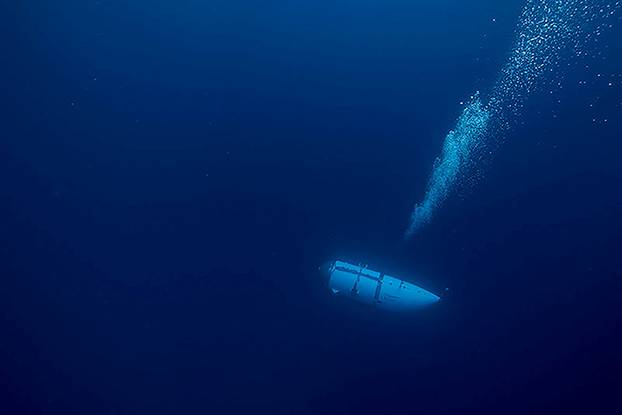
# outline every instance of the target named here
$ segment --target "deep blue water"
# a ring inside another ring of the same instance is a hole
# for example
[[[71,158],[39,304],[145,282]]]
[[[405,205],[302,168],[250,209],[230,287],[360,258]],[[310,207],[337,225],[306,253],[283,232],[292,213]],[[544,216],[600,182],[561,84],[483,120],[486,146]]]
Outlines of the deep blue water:
[[[523,0],[433,1],[118,1],[3,1],[2,128],[0,148],[0,414],[121,414],[572,413],[614,413],[620,384],[622,241],[622,23],[617,16],[587,56],[573,59],[526,100],[524,110],[485,163],[484,173],[477,184],[449,198],[426,228],[407,243],[402,238],[412,206],[422,197],[433,162],[469,95],[492,86],[511,49]],[[431,309],[409,315],[382,312],[330,296],[316,268],[334,257],[362,261],[397,275],[409,276],[437,291],[450,287],[448,298]]]

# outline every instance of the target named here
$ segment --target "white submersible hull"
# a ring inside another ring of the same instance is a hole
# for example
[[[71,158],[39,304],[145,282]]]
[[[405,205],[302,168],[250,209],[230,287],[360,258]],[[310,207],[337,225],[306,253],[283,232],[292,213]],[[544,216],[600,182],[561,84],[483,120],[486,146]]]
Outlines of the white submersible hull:
[[[341,261],[334,261],[328,265],[329,280],[328,285],[333,295],[349,297],[357,301],[375,306],[379,308],[390,310],[417,310],[438,302],[440,297],[412,283],[369,269],[365,266],[354,265]]]

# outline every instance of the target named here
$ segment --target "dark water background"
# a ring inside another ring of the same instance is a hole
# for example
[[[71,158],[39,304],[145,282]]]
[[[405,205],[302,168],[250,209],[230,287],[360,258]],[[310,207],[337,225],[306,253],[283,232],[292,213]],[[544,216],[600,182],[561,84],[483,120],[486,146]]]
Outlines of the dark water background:
[[[622,25],[618,19],[589,57],[574,60],[552,95],[546,87],[530,98],[520,120],[487,164],[485,177],[463,197],[452,197],[430,225],[408,245],[400,240],[413,204],[422,196],[433,159],[470,93],[491,86],[510,49],[522,1],[198,1],[32,1],[2,1],[3,63],[2,135],[0,146],[0,414],[186,414],[505,413],[615,413],[621,371],[622,177]],[[437,291],[450,286],[450,297],[440,306],[411,316],[382,313],[330,297],[315,268],[332,257],[364,261],[395,275],[409,276]]]

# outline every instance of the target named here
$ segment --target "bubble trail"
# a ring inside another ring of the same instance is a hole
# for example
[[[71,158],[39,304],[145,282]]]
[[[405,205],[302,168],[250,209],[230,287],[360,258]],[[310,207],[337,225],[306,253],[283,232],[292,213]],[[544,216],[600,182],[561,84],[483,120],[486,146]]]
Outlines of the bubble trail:
[[[448,133],[445,139],[441,156],[436,159],[426,194],[422,203],[416,206],[411,216],[410,224],[406,232],[407,239],[418,231],[420,227],[429,222],[435,209],[448,195],[457,179],[460,172],[465,169],[472,160],[472,155],[482,143],[490,118],[490,111],[483,107],[478,94],[476,94],[464,110],[458,120],[456,128]]]
[[[520,16],[515,44],[501,73],[489,96],[487,104],[483,104],[479,94],[475,94],[460,116],[455,127],[445,138],[441,154],[435,161],[423,200],[414,207],[404,238],[409,239],[430,222],[437,209],[465,179],[477,160],[481,159],[485,152],[490,152],[491,132],[498,133],[509,125],[509,120],[518,116],[526,98],[538,85],[540,80],[548,73],[554,74],[563,60],[565,51],[571,50],[577,56],[590,54],[582,49],[587,45],[597,43],[604,28],[612,26],[606,22],[621,7],[622,1],[608,2],[594,0],[528,0]]]

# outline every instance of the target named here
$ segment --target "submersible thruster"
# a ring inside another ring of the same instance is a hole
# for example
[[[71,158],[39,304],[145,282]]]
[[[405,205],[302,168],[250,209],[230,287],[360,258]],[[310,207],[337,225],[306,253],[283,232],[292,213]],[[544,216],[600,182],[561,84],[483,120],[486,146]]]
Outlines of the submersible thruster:
[[[440,297],[410,282],[375,271],[361,265],[355,265],[337,260],[327,264],[327,270],[329,277],[328,285],[333,295],[349,297],[357,301],[388,310],[417,310],[438,302]]]

